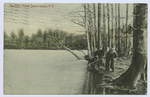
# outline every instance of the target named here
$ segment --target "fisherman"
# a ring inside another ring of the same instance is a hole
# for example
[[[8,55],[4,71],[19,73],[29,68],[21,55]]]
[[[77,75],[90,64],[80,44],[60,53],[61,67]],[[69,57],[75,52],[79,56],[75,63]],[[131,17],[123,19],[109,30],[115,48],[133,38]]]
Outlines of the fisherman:
[[[99,51],[97,50],[94,54],[95,58],[97,56],[99,57],[96,59],[100,59],[100,62],[97,63],[97,65],[99,68],[101,64],[102,66],[104,63],[102,60],[103,55],[104,57],[104,50],[101,46]]]
[[[100,52],[99,50],[98,55],[99,59],[101,59],[104,55],[104,48],[100,47]]]
[[[115,50],[114,48],[110,48],[108,52],[106,54],[106,71],[109,71],[110,67],[114,73],[114,57],[115,59],[118,55]]]

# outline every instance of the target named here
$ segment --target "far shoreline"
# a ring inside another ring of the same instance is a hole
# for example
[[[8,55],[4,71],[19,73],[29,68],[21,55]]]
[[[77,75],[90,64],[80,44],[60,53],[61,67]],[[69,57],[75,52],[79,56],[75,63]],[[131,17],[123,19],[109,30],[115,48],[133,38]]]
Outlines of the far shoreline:
[[[67,50],[65,49],[2,49],[5,50]],[[70,49],[73,50],[87,50],[85,49]]]

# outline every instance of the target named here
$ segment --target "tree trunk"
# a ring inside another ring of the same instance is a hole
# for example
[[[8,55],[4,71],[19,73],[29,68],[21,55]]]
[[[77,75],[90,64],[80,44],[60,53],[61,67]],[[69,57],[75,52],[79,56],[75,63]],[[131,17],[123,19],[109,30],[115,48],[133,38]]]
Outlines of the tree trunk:
[[[111,9],[112,13],[112,49],[114,46],[114,35],[113,32],[114,34],[113,29],[114,31],[113,26],[113,4],[111,4],[111,7],[112,11]]]
[[[117,35],[118,30],[117,27],[117,16],[115,18],[115,34],[114,32],[115,36],[115,48],[117,48],[117,41],[118,43],[117,38],[118,40]],[[117,15],[117,4],[115,2],[115,14]]]
[[[101,31],[100,33],[101,25],[101,5],[102,4],[98,3],[98,51],[99,51],[101,44]]]
[[[135,4],[134,11],[134,26],[133,39],[134,49],[132,61],[131,65],[125,73],[120,76],[120,77],[113,81],[115,83],[113,84],[119,85],[123,85],[125,89],[126,88],[132,89],[136,87],[138,81],[141,77],[141,74],[144,70],[145,64],[146,66],[147,58],[147,52],[146,48],[147,49],[146,45],[147,39],[147,19],[146,21],[147,13],[147,4]]]
[[[92,34],[89,28],[88,34],[89,32],[89,36],[90,48],[92,54],[92,49],[93,51],[92,46]]]
[[[125,45],[124,52],[124,56],[127,56],[129,51],[128,40],[128,33],[127,35],[128,31],[127,32],[128,24],[128,4],[126,4],[126,32]],[[123,29],[122,28],[122,30],[123,30]]]
[[[107,4],[107,11],[108,23],[107,21],[108,27],[108,47],[111,48],[111,41],[110,32],[110,28],[109,21],[110,23],[109,10],[109,4]]]
[[[120,32],[120,4],[118,4],[118,52],[120,56],[121,47],[120,49],[120,39],[121,41],[120,37],[121,39]]]
[[[105,51],[106,47],[106,42],[105,38],[106,32],[106,27],[105,14],[105,6],[103,2],[103,47]]]
[[[89,36],[87,24],[87,9],[86,11],[87,7],[87,4],[84,4],[85,17],[85,22],[84,20],[85,24],[85,30],[87,38],[88,51],[88,55],[91,56],[90,44],[89,40]]]
[[[93,6],[94,18],[94,27],[95,31],[94,36],[95,34],[94,39],[94,48],[98,47],[97,46],[96,44],[97,42],[97,33],[96,20],[96,13],[95,8],[96,10],[95,4],[94,2]]]
[[[93,53],[93,31],[92,33],[93,24],[91,12],[89,10],[88,14],[89,18],[89,34],[90,38],[89,36],[90,41],[90,45],[91,53]],[[91,6],[92,5],[88,4],[88,9],[91,10]]]
[[[128,39],[127,35],[127,31],[128,21],[128,3],[126,6],[126,49],[128,44],[127,43],[127,37]]]
[[[55,41],[59,43],[62,47],[74,55],[78,60],[81,59],[80,57],[75,54],[75,53],[71,51],[72,50],[68,48],[60,43],[58,39],[54,37],[51,38],[55,39]]]

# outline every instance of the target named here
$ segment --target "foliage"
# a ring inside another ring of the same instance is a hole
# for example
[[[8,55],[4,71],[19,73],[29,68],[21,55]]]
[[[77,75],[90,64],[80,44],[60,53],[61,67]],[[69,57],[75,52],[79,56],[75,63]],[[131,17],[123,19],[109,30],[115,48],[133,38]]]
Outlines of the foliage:
[[[76,35],[70,34],[64,31],[58,30],[51,30],[53,29],[48,30],[44,30],[43,34],[41,29],[38,30],[36,34],[32,34],[31,36],[25,35],[24,36],[24,32],[23,29],[19,29],[18,32],[18,37],[12,30],[12,34],[11,32],[10,37],[5,33],[7,32],[4,32],[4,48],[7,49],[63,49],[63,47],[58,44],[52,37],[53,37],[57,38],[60,42],[61,43],[67,47],[71,49],[86,49],[87,47],[86,38],[85,40],[85,35]]]
[[[12,43],[16,42],[17,40],[17,36],[14,32],[13,30],[10,37]]]
[[[24,33],[23,29],[19,29],[18,34],[18,42],[19,48],[22,48],[23,46],[24,34]]]

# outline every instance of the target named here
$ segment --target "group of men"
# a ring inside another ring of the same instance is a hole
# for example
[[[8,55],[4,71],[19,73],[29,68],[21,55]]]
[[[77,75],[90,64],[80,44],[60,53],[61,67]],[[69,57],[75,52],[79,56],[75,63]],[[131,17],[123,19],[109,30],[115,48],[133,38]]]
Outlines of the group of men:
[[[102,59],[103,58],[105,58],[106,62],[105,60],[105,69],[106,71],[110,71],[110,67],[111,69],[114,73],[114,57],[115,59],[118,55],[114,48],[108,48],[107,46],[107,50],[105,54],[104,48],[101,47],[99,51],[97,50],[93,53],[94,57],[94,58],[93,62],[94,61],[98,59],[100,59],[100,60],[97,65],[99,67],[101,66],[99,65],[104,65],[104,63]]]

